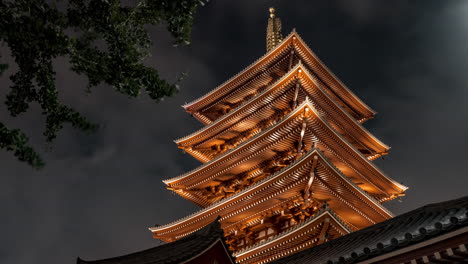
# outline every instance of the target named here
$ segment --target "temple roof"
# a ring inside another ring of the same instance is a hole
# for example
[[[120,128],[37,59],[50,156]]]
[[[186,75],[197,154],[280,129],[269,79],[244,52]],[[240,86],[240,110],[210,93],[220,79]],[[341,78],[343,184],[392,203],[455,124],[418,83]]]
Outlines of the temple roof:
[[[194,116],[207,125],[213,121],[200,112],[206,107],[228,95],[234,91],[245,82],[254,78],[266,70],[273,61],[278,59],[279,56],[283,56],[290,53],[288,51],[293,47],[306,65],[319,79],[327,89],[330,94],[342,103],[347,110],[355,114],[358,119],[363,121],[373,117],[376,113],[372,109],[363,102],[347,87],[333,74],[307,45],[294,29],[286,38],[273,49],[268,52],[263,56],[236,75],[210,92],[199,98],[183,106],[187,112],[194,113]]]
[[[263,118],[265,118],[265,112],[275,112],[270,108],[287,109],[290,103],[281,98],[294,95],[294,85],[299,81],[300,89],[304,89],[305,94],[301,93],[300,97],[309,96],[316,107],[319,107],[323,113],[334,125],[339,127],[342,135],[346,135],[350,139],[354,139],[357,146],[361,146],[370,150],[369,154],[374,153],[386,153],[390,148],[370,133],[346,111],[321,87],[317,78],[300,61],[290,71],[256,96],[247,101],[227,114],[217,119],[210,124],[189,135],[174,141],[180,146],[193,156],[203,162],[206,162],[213,158],[213,153],[200,151],[193,147],[186,149],[186,146],[205,145],[209,142],[214,143],[219,138],[228,136],[232,134],[231,130],[236,130],[249,128],[256,125]],[[289,88],[290,92],[285,93]]]
[[[105,259],[90,261],[86,261],[79,258],[77,260],[77,264],[154,264],[159,263],[170,264],[183,263],[202,253],[213,246],[216,243],[222,243],[227,251],[228,246],[225,243],[223,230],[222,230],[218,219],[210,224],[188,236],[174,242],[155,247],[126,255]],[[232,252],[226,251],[227,254],[230,256]]]
[[[392,214],[371,197],[335,169],[318,150],[312,150],[284,170],[280,171],[233,195],[219,201],[188,216],[163,226],[149,228],[157,237],[166,240],[178,239],[210,221],[217,215],[222,215],[221,221],[229,226],[223,226],[226,233],[240,222],[245,222],[251,214],[246,211],[255,211],[259,214],[273,206],[279,206],[283,200],[290,200],[297,199],[299,191],[303,190],[308,178],[302,176],[310,170],[314,159],[319,157],[317,176],[312,188],[314,197],[321,200],[329,200],[330,207],[338,214],[349,217],[346,224],[357,230],[390,218]],[[253,202],[250,198],[254,196],[258,198]],[[342,196],[348,199],[339,198]]]
[[[312,103],[307,99],[292,112],[279,122],[258,134],[254,138],[242,143],[236,148],[226,152],[212,160],[195,169],[177,177],[162,181],[171,187],[193,184],[194,180],[198,184],[211,180],[219,174],[219,169],[225,171],[229,161],[235,164],[241,164],[239,158],[233,159],[238,156],[253,155],[251,148],[258,148],[261,140],[265,141],[262,145],[271,144],[271,140],[266,140],[272,137],[279,138],[279,134],[289,133],[292,127],[287,127],[289,120],[295,120],[302,110],[306,108],[311,109],[313,114],[312,119],[321,124],[319,129],[318,127],[314,128],[314,132],[318,138],[323,137],[325,146],[328,150],[328,145],[345,149],[343,158],[343,162],[336,161],[334,165],[341,166],[340,170],[347,169],[344,167],[348,167],[349,174],[359,178],[363,182],[362,189],[368,185],[367,191],[369,190],[381,193],[394,194],[399,194],[408,188],[391,179],[382,172],[353,146],[347,143],[321,116],[315,109]],[[355,170],[355,166],[361,167],[363,172],[358,174]],[[325,134],[333,137],[333,139],[325,138]],[[370,175],[374,181],[368,179]],[[323,144],[319,142],[319,147]]]
[[[325,263],[354,263],[362,261],[378,256],[418,243],[437,237],[450,232],[454,232],[458,230],[468,232],[468,196],[454,200],[428,205],[388,220],[320,245],[273,262],[274,264]]]

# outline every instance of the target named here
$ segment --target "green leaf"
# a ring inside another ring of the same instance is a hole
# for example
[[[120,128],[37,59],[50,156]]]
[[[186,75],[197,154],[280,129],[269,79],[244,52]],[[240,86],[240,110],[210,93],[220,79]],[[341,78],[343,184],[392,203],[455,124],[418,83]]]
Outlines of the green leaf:
[[[9,76],[12,83],[6,99],[6,105],[11,116],[19,118],[20,114],[28,111],[30,103],[38,103],[45,118],[45,129],[43,134],[48,142],[52,142],[63,127],[67,123],[80,130],[91,132],[98,127],[73,109],[60,102],[56,85],[53,60],[62,57],[69,58],[72,71],[87,77],[89,81],[87,86],[83,87],[85,93],[91,93],[93,87],[102,84],[113,86],[117,92],[136,98],[144,91],[156,102],[173,95],[178,91],[178,82],[172,84],[161,78],[157,70],[144,66],[143,61],[149,56],[152,43],[146,26],[164,23],[177,44],[189,45],[194,13],[198,7],[204,5],[206,1],[180,0],[140,0],[133,6],[122,6],[120,0],[69,0],[65,11],[58,10],[55,4],[45,0],[0,1],[0,41],[8,46],[19,69]],[[19,160],[26,161],[37,168],[41,163],[38,154],[26,145],[27,138],[20,130],[9,130],[4,125],[0,139],[0,146],[15,153]],[[5,72],[7,64],[0,64],[0,74]]]
[[[7,128],[4,124],[0,122],[0,148],[5,149],[12,152],[20,161],[26,162],[33,167],[38,169],[43,167],[44,163],[40,157],[39,154],[34,151],[33,148],[28,145],[28,139],[26,135],[17,129],[11,129]]]

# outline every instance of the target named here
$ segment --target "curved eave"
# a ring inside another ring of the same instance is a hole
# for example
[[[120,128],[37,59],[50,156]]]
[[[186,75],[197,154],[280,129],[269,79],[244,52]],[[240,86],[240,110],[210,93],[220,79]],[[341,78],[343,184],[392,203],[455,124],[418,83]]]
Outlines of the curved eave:
[[[300,44],[305,48],[310,59],[315,61],[321,68],[319,72],[324,72],[327,74],[334,84],[332,88],[334,88],[344,93],[345,96],[341,97],[342,100],[350,102],[355,108],[357,110],[362,114],[364,118],[368,119],[373,117],[377,112],[373,110],[366,104],[355,94],[329,69],[318,57],[300,36],[297,32],[294,31],[294,36],[298,39]],[[351,98],[353,101],[346,100]]]
[[[245,68],[240,72],[208,93],[196,99],[189,103],[182,105],[185,110],[190,113],[195,112],[201,109],[209,99],[209,97],[213,97],[218,98],[218,97],[228,93],[235,87],[228,87],[235,84],[243,79],[248,75],[256,71],[260,64],[265,63],[276,56],[277,51],[281,50],[289,45],[289,43],[294,32],[291,32],[286,38],[273,49],[269,51],[261,57]]]
[[[276,131],[276,128],[287,122],[298,115],[306,108],[312,109],[313,107],[312,103],[307,100],[299,106],[293,111],[287,115],[284,119],[272,126],[258,134],[249,140],[242,143],[234,149],[225,152],[219,156],[212,160],[195,169],[177,177],[171,179],[163,180],[164,183],[169,186],[174,186],[180,182],[187,179],[191,177],[196,173],[202,170],[207,168],[209,166],[215,166],[223,159],[241,150],[245,147],[253,143],[258,139],[266,135],[272,131]]]
[[[195,140],[200,139],[206,139],[203,135],[211,134],[211,130],[221,130],[225,124],[229,124],[229,119],[242,114],[247,109],[254,106],[260,100],[277,88],[287,82],[296,77],[302,80],[306,79],[314,84],[321,93],[321,94],[327,98],[342,115],[346,116],[348,122],[350,123],[364,135],[379,149],[378,153],[388,152],[390,148],[389,146],[385,144],[371,133],[360,123],[354,118],[337,103],[335,99],[330,96],[327,92],[326,93],[310,71],[299,62],[299,63],[280,79],[270,86],[264,91],[258,95],[252,98],[247,102],[237,108],[233,111],[223,116],[212,123],[185,137],[175,140],[175,143],[179,145],[196,144]],[[194,150],[186,150],[194,157],[203,162],[207,162],[209,158]],[[244,117],[236,117],[236,119],[241,119]]]
[[[384,173],[374,164],[367,159],[356,147],[351,144],[340,134],[334,129],[333,129],[327,121],[323,119],[321,115],[316,111],[314,107],[311,107],[312,111],[315,115],[328,130],[348,146],[350,150],[356,154],[356,156],[360,158],[364,163],[368,165],[383,179],[394,186],[394,189],[399,193],[401,193],[408,189],[408,187],[401,184],[395,181],[389,177]],[[305,103],[308,102],[307,99]],[[311,106],[310,102],[309,103]]]
[[[401,184],[395,181],[389,177],[384,173],[374,164],[370,161],[357,149],[351,144],[344,139],[342,135],[341,135],[334,129],[317,113],[316,113],[314,109],[314,112],[317,116],[328,129],[330,133],[334,134],[334,135],[347,145],[350,150],[354,153],[355,153],[357,157],[370,167],[374,172],[387,182],[391,184],[396,192],[397,193],[401,193],[408,189],[408,187]]]
[[[322,87],[318,84],[313,75],[307,68],[304,68],[305,77],[306,76],[307,76],[309,80],[315,84],[324,96],[325,96],[335,105],[336,109],[339,109],[341,113],[348,117],[348,121],[352,123],[365,135],[371,139],[377,145],[381,148],[387,151],[391,148],[390,147],[384,143],[367,130],[365,127],[354,118],[350,115],[350,113],[346,111],[341,107],[339,105],[334,98],[331,97],[328,93],[324,91]]]
[[[317,151],[317,153],[330,170],[337,176],[341,178],[342,182],[346,183],[349,186],[356,192],[367,200],[367,203],[377,208],[381,211],[381,215],[386,218],[388,219],[394,217],[394,215],[379,202],[368,194],[368,193],[364,191],[353,182],[334,166],[332,162],[320,151]]]

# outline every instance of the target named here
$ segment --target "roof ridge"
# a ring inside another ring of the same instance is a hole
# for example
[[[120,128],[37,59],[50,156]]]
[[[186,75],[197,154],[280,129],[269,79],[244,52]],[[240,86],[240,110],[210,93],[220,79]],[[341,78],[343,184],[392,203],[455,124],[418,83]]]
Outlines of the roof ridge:
[[[247,66],[242,70],[235,75],[233,76],[229,79],[216,87],[212,90],[198,98],[190,102],[183,105],[181,106],[186,109],[194,104],[195,104],[213,94],[220,88],[224,86],[225,86],[239,77],[252,67],[278,50],[281,46],[287,42],[292,35],[297,34],[295,31],[291,31],[287,36],[272,49],[268,51],[263,55],[259,58]]]
[[[377,112],[375,111],[369,106],[365,103],[349,88],[327,67],[313,51],[309,46],[302,38],[299,34],[298,32],[294,31],[295,32],[297,37],[301,43],[303,43],[305,47],[315,59],[319,62],[321,66],[323,66],[325,70],[332,78],[336,80],[336,82],[348,91],[354,98],[371,112],[375,115]]]

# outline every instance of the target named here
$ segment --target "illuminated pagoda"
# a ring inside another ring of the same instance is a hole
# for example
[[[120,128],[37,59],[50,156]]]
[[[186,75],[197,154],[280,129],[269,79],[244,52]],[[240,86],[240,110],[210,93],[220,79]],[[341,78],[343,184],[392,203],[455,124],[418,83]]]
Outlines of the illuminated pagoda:
[[[234,77],[198,99],[182,107],[206,126],[201,129],[176,141],[177,146],[203,163],[200,167],[172,179],[164,180],[169,190],[200,206],[200,210],[186,217],[168,224],[150,228],[154,237],[169,243],[185,237],[210,224],[218,217],[228,245],[238,263],[267,263],[392,218],[393,214],[383,207],[382,203],[402,196],[407,188],[388,177],[371,162],[377,158],[388,153],[389,148],[363,127],[364,122],[374,117],[375,112],[346,87],[316,56],[295,30],[283,38],[280,19],[275,16],[275,10],[270,8],[266,39],[267,53]]]

